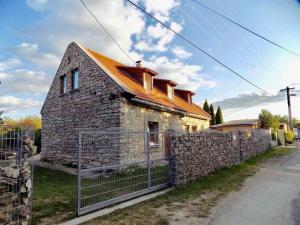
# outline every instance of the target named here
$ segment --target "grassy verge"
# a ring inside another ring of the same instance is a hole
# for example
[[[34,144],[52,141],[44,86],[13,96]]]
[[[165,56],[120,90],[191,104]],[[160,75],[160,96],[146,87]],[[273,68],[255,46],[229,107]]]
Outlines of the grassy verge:
[[[189,184],[180,186],[164,195],[146,202],[113,213],[104,217],[98,218],[87,223],[88,225],[97,224],[102,224],[106,225],[119,224],[127,225],[136,224],[159,225],[164,225],[168,224],[168,216],[160,211],[165,208],[170,211],[183,207],[179,203],[193,204],[196,206],[197,216],[205,216],[220,196],[239,188],[247,177],[253,175],[260,164],[269,158],[281,156],[292,153],[294,149],[288,148],[278,148],[274,150],[268,151],[245,162],[237,166],[220,170],[201,178],[194,182]],[[76,197],[76,176],[69,175],[62,172],[36,167],[34,177],[33,212],[33,224],[57,224],[62,221],[75,217]],[[190,202],[191,200],[204,195],[205,197],[199,202]]]
[[[35,167],[34,170],[33,202],[32,211],[33,209],[33,218],[32,225],[41,224],[57,224],[61,221],[70,219],[75,217],[76,195],[76,176],[67,174],[63,172],[58,171],[54,171],[49,169],[39,167]]]

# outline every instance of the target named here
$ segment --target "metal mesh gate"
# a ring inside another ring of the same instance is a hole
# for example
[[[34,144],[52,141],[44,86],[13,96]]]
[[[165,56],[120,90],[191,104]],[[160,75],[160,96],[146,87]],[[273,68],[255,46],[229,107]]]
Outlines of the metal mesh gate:
[[[169,185],[169,165],[168,150],[170,146],[169,135],[163,132],[140,132],[126,131],[110,132],[88,131],[79,132],[78,153],[78,197],[77,214],[82,215],[95,210],[115,204],[120,202],[164,188]]]

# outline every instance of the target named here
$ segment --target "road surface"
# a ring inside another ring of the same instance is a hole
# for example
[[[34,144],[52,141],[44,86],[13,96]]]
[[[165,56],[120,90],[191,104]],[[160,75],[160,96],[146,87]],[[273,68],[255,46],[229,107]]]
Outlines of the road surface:
[[[300,225],[300,142],[297,145],[297,150],[294,154],[278,159],[271,160],[254,176],[246,180],[245,185],[240,191],[231,193],[226,197],[222,199],[212,211],[211,215],[204,221],[199,221],[192,224],[221,225]]]

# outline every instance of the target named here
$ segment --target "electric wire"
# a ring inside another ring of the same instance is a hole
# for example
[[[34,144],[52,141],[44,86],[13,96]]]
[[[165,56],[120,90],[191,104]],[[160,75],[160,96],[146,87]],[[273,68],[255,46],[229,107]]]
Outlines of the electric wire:
[[[237,76],[253,86],[259,90],[265,93],[269,93],[254,83],[237,72],[233,69],[232,69],[224,63],[210,54],[206,51],[204,50],[196,44],[184,36],[180,34],[170,27],[160,20],[158,19],[138,5],[130,0],[125,0],[147,15],[157,22],[165,27],[169,30],[171,31],[186,42],[200,51],[213,60],[224,67],[225,68],[230,71]]]
[[[106,34],[117,46],[127,57],[131,62],[135,63],[135,62],[129,55],[114,38],[110,33],[105,27],[97,18],[93,13],[83,1],[84,0],[80,0],[80,1],[90,14],[95,20],[100,27],[101,27]]]
[[[197,0],[190,0],[192,1],[215,14],[230,22],[243,29],[258,37],[275,46],[283,50],[300,58],[300,54],[289,49],[271,40],[244,26],[224,15],[209,7],[203,3]]]

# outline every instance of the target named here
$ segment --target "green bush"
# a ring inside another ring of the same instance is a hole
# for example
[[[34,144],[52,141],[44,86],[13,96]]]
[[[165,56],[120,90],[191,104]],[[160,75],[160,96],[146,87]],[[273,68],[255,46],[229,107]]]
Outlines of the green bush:
[[[285,133],[285,139],[287,143],[292,144],[294,142],[295,136],[294,132],[293,131],[289,131]]]

